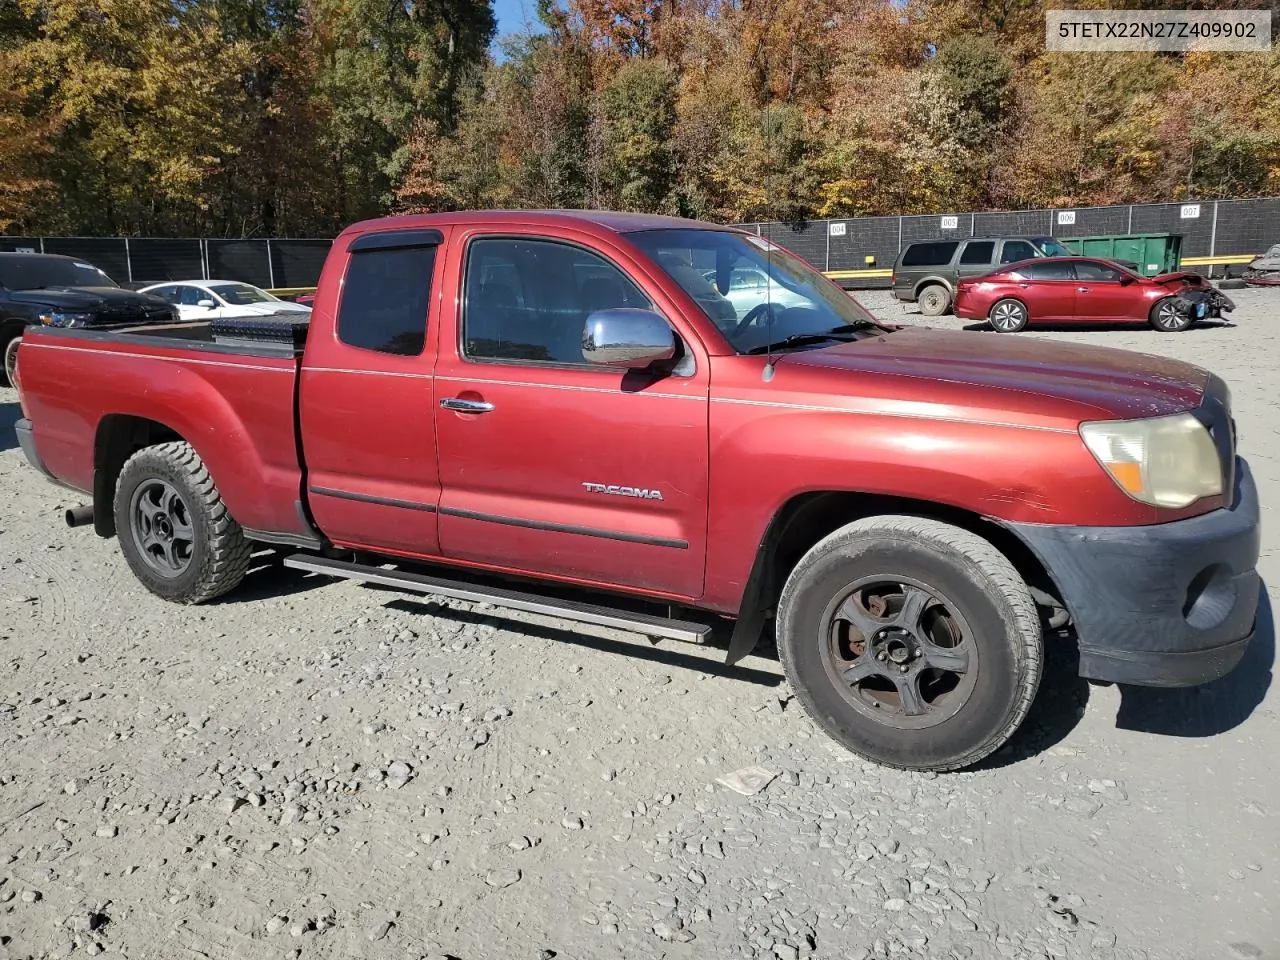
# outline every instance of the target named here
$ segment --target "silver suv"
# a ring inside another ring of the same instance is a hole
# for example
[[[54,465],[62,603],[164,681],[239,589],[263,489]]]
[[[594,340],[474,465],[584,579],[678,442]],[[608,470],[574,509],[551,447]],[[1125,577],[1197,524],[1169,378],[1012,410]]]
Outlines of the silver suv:
[[[983,275],[1004,264],[1045,256],[1075,256],[1073,252],[1052,237],[1023,236],[1019,237],[981,237],[916,241],[908,244],[899,254],[894,266],[891,293],[900,301],[919,302],[921,313],[927,316],[940,316],[951,308],[956,283],[963,278]]]

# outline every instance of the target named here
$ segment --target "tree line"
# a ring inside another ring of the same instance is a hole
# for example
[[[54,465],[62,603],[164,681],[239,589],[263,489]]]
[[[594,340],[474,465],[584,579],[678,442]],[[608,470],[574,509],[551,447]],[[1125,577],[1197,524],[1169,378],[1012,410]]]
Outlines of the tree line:
[[[13,233],[107,235],[331,236],[351,221],[392,212],[488,207],[598,207],[666,213],[732,222],[1280,195],[1280,53],[1054,54],[1044,52],[1044,12],[1054,0],[538,0],[538,28],[497,40],[490,0],[0,0],[0,230]],[[1078,5],[1164,8],[1168,0],[1082,0]],[[1243,0],[1234,6],[1277,7],[1277,0]]]

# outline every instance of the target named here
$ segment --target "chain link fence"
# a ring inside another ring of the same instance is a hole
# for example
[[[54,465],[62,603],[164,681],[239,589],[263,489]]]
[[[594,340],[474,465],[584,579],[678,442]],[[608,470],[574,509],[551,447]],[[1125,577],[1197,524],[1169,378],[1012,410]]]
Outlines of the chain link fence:
[[[893,262],[904,245],[916,240],[987,235],[1031,235],[1067,238],[1101,235],[1169,233],[1182,235],[1182,265],[1203,268],[1212,275],[1238,275],[1248,261],[1280,240],[1280,198],[1145,204],[1084,208],[816,220],[799,223],[750,223],[740,225],[788,248],[848,287],[887,286]],[[25,250],[74,256],[99,266],[119,282],[134,287],[156,282],[197,279],[239,280],[269,289],[299,290],[314,287],[332,241],[327,239],[264,239],[0,237],[0,250]]]
[[[211,279],[243,281],[267,289],[308,289],[315,285],[332,241],[328,239],[247,239],[27,237],[4,236],[0,238],[0,251],[26,251],[73,256],[98,266],[119,283],[137,288],[154,282]]]
[[[742,225],[794,252],[847,286],[887,286],[894,260],[905,245],[916,240],[1019,235],[1050,236],[1062,239],[1102,235],[1181,234],[1182,266],[1203,268],[1212,275],[1238,275],[1247,262],[1280,241],[1280,198],[1123,205],[1102,207],[817,220],[797,224],[777,223],[751,223]]]

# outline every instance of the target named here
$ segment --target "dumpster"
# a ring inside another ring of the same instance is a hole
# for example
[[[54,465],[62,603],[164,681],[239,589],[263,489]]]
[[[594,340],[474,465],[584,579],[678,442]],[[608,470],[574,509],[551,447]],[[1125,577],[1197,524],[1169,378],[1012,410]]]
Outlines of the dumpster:
[[[1133,265],[1136,272],[1149,277],[1176,271],[1179,266],[1183,236],[1179,234],[1159,233],[1065,238],[1056,238],[1076,254],[1110,259]]]

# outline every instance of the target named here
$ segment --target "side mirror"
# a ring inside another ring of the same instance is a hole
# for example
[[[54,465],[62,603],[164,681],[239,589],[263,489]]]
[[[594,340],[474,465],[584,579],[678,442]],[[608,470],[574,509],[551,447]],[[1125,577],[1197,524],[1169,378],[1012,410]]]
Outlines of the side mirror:
[[[209,309],[214,309],[216,305],[213,300],[205,298],[197,301],[197,306]]]
[[[1121,274],[1119,283],[1122,285],[1129,285],[1134,284],[1135,280],[1132,276],[1125,274]]]
[[[585,324],[582,343],[582,354],[585,361],[598,365],[638,369],[647,367],[655,363],[673,359],[676,352],[675,334],[664,318],[653,311],[635,308],[610,308],[590,313]]]

